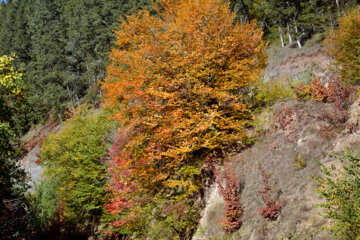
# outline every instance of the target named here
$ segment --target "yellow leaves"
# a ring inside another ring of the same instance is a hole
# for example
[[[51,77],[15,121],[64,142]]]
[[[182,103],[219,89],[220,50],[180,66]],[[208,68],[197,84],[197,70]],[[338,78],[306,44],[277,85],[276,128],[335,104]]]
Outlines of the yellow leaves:
[[[196,186],[193,181],[193,177],[201,174],[199,170],[195,167],[191,166],[185,166],[178,170],[176,175],[180,179],[173,179],[167,180],[164,184],[165,187],[178,190],[178,191],[182,193],[178,195],[174,199],[178,201],[190,196],[198,191],[199,187]]]
[[[18,99],[22,99],[22,93],[20,89],[19,82],[21,80],[22,74],[14,70],[13,66],[13,62],[16,55],[8,56],[5,55],[0,57],[0,86],[4,89],[7,94],[10,94]]]

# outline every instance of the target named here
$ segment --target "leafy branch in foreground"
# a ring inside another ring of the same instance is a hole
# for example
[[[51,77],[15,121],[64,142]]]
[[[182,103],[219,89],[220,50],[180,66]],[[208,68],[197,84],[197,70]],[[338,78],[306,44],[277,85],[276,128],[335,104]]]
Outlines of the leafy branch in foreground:
[[[321,197],[325,199],[325,203],[319,204],[325,211],[325,217],[335,220],[331,226],[328,229],[342,239],[358,239],[360,236],[360,192],[360,158],[358,154],[346,151],[343,155],[336,155],[332,157],[341,162],[341,166],[337,168],[333,165],[328,167],[318,161],[317,161],[320,166],[323,177],[316,177],[315,180],[318,186],[316,190]]]

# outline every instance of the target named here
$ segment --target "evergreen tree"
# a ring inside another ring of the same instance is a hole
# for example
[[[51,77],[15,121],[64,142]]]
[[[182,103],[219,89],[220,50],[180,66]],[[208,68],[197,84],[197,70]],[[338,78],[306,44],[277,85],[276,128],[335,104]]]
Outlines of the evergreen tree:
[[[29,79],[29,93],[31,102],[34,104],[34,111],[31,117],[36,121],[41,120],[42,117],[48,115],[51,110],[56,115],[65,108],[64,104],[68,98],[68,94],[66,91],[68,86],[64,82],[64,75],[63,70],[65,69],[64,44],[64,29],[60,19],[61,9],[65,1],[35,0],[32,15],[29,22],[29,33],[32,42],[30,51],[31,61],[28,67],[27,76]]]

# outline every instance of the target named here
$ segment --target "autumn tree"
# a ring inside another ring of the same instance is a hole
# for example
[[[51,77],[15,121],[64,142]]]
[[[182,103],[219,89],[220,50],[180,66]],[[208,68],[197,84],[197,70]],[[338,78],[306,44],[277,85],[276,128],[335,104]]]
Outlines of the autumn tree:
[[[339,28],[334,30],[329,33],[325,43],[330,60],[335,59],[335,65],[339,67],[341,76],[344,81],[358,84],[360,81],[360,9],[359,7],[351,11],[345,16],[339,19]]]
[[[201,183],[199,167],[206,156],[213,152],[225,150],[234,150],[244,145],[246,136],[244,130],[250,113],[247,101],[250,86],[258,77],[265,64],[265,44],[262,38],[262,31],[253,23],[243,25],[235,21],[235,14],[231,12],[227,2],[215,0],[187,0],[183,1],[161,0],[158,4],[153,6],[157,14],[151,14],[146,10],[130,16],[121,25],[116,34],[117,42],[110,55],[111,63],[107,66],[108,75],[103,86],[105,93],[105,105],[118,111],[113,118],[124,126],[132,128],[131,134],[119,153],[116,169],[131,171],[131,179],[141,187],[141,192],[150,196],[165,197],[177,201],[196,194]]]

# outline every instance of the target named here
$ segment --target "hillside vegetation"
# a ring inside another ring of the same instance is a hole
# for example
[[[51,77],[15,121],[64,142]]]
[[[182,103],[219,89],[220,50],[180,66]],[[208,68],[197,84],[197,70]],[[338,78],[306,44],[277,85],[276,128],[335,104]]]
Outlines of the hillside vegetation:
[[[359,210],[359,107],[360,11],[357,1],[330,1],[322,0],[286,1],[159,0],[151,3],[147,1],[81,1],[14,0],[0,3],[0,55],[0,99],[0,239],[167,239],[352,239],[360,239]]]

